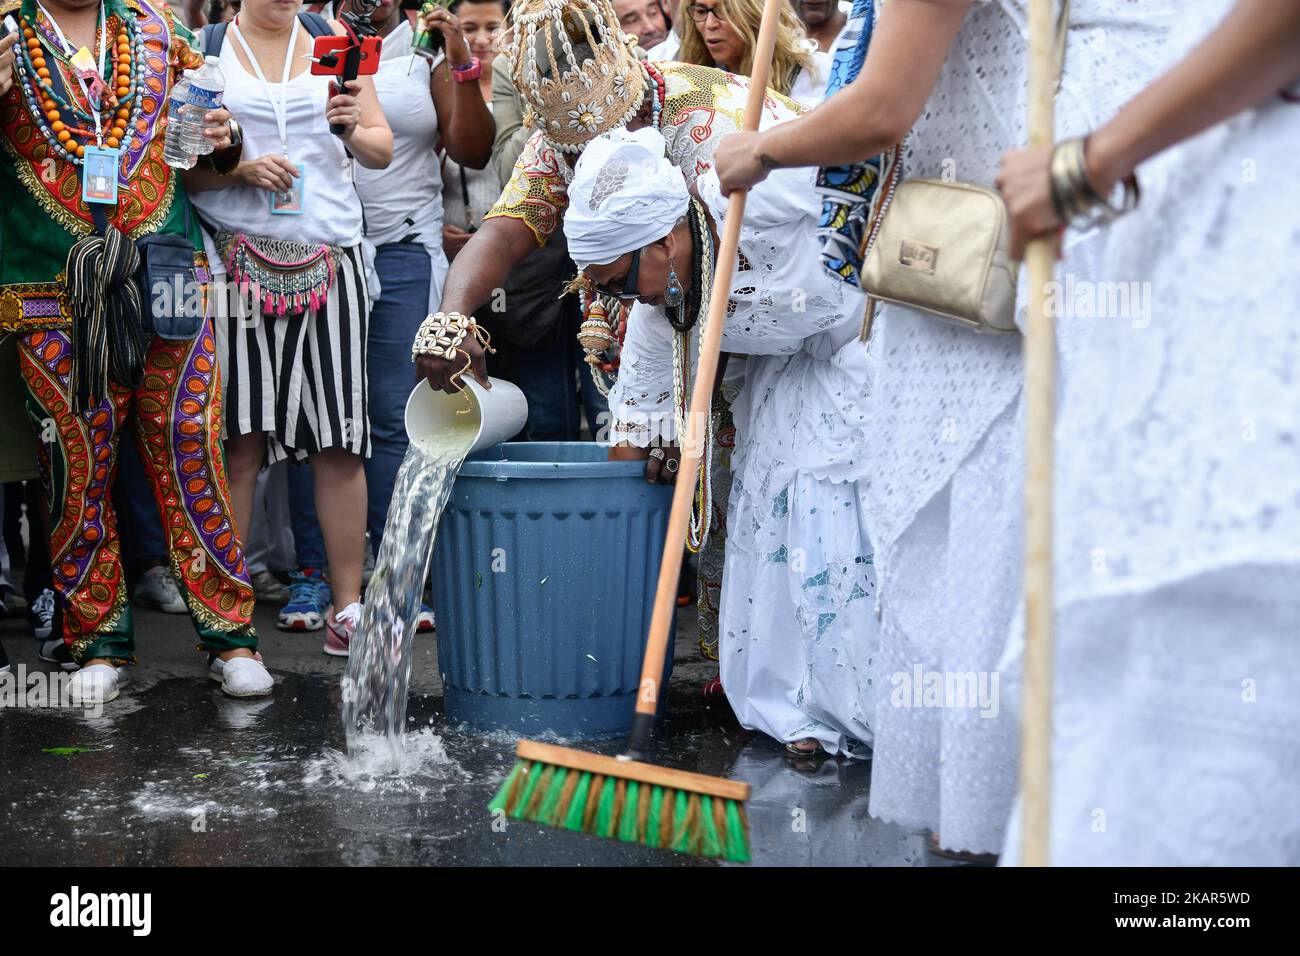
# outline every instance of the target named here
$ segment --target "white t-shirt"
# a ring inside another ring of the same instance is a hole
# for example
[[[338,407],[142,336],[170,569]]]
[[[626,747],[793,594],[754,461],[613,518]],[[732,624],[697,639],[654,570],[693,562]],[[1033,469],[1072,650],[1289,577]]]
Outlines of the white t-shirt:
[[[411,52],[412,32],[409,22],[403,22],[384,38],[381,62],[374,81],[378,98],[393,134],[393,160],[385,170],[373,170],[358,166],[355,171],[356,189],[364,208],[366,238],[377,246],[398,242],[412,235],[432,237],[441,242],[442,212],[442,180],[434,149],[438,134],[437,116],[430,92],[431,62]]]
[[[681,43],[680,38],[675,31],[670,31],[668,37],[660,43],[646,51],[646,57],[650,62],[671,61],[675,59],[680,49]]]
[[[833,58],[832,54],[815,51],[810,54],[811,63],[809,68],[800,71],[792,86],[790,98],[807,107],[816,107],[822,102],[829,81]]]
[[[304,168],[302,215],[271,214],[270,191],[255,187],[239,185],[191,193],[192,202],[204,219],[220,228],[286,240],[350,247],[360,242],[362,231],[361,205],[351,179],[351,165],[341,138],[330,134],[325,110],[329,95],[329,77],[311,75],[309,68],[290,80],[284,93],[289,161]],[[266,79],[273,105],[259,79],[242,65],[235,52],[239,42],[232,23],[223,42],[220,58],[226,84],[223,103],[238,119],[244,135],[243,156],[246,160],[281,151],[282,147],[275,111],[281,97],[281,74],[277,68]]]

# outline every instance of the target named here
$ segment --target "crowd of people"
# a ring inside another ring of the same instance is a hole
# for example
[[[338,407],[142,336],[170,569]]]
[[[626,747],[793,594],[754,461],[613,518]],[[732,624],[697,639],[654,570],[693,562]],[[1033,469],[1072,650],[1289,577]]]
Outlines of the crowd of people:
[[[314,31],[329,30],[346,7],[215,0],[185,5],[189,31],[168,12],[154,11],[170,40],[171,73],[197,66],[199,54],[217,55],[226,78],[225,105],[241,132],[240,162],[231,171],[204,164],[178,175],[156,162],[154,168],[201,227],[201,262],[214,280],[252,280],[267,289],[271,273],[296,267],[299,294],[319,293],[319,308],[267,305],[275,321],[249,322],[241,296],[213,295],[213,364],[221,369],[223,414],[216,421],[224,468],[225,511],[237,524],[248,550],[240,553],[256,600],[281,606],[277,625],[288,631],[325,632],[325,652],[343,655],[359,617],[363,583],[380,544],[397,469],[405,453],[404,410],[412,379],[390,373],[407,362],[418,324],[438,303],[448,264],[501,192],[500,170],[513,167],[509,130],[492,119],[494,65],[506,4],[459,1],[423,17],[395,2],[379,2],[370,21],[384,41],[380,70],[336,103],[327,80],[307,70]],[[512,280],[512,309],[499,317],[502,367],[493,371],[518,382],[530,399],[529,439],[570,441],[596,429],[605,405],[585,365],[579,378],[576,307],[558,299],[568,258],[541,263],[532,276]],[[128,641],[113,654],[85,656],[64,621],[65,591],[49,572],[46,490],[35,476],[37,454],[19,418],[7,484],[5,568],[23,566],[24,602],[44,660],[82,671],[111,698],[133,650]],[[193,609],[177,576],[139,448],[137,415],[126,414],[115,441],[110,552],[120,565],[114,626],[130,634],[129,603],[184,615]],[[291,188],[295,178],[309,183],[300,215],[283,216],[267,205],[267,194]],[[443,36],[439,54],[424,58],[411,50],[416,26]],[[60,23],[56,1],[35,15],[37,33]],[[10,401],[13,408],[24,399],[13,354]],[[341,136],[327,134],[335,110],[347,131]],[[46,257],[60,268],[66,256],[54,242]],[[161,110],[147,121],[149,135],[163,130]],[[423,608],[419,629],[433,630],[433,609]],[[89,206],[72,211],[93,229]],[[259,674],[255,688],[270,690],[269,677]],[[83,16],[98,11],[73,3]]]
[[[648,482],[695,482],[691,533],[700,644],[739,723],[778,741],[796,764],[871,758],[871,815],[931,831],[933,852],[963,859],[1016,859],[1023,594],[1026,281],[1012,270],[1030,239],[1062,233],[1062,254],[1047,301],[1057,329],[1055,681],[1051,856],[1058,863],[1300,863],[1300,831],[1288,799],[1299,783],[1300,393],[1300,187],[1290,171],[1300,138],[1300,4],[1292,0],[1064,0],[1058,4],[1056,146],[1027,149],[1027,0],[783,2],[758,132],[741,132],[763,6],[761,0],[463,0],[427,8],[381,0],[371,19],[384,42],[379,72],[342,87],[308,69],[313,36],[336,31],[343,9],[269,0],[187,6],[194,33],[154,0],[27,0],[0,4],[22,27],[0,46],[0,176],[10,200],[0,210],[5,542],[25,556],[24,593],[43,657],[77,672],[79,694],[111,700],[134,653],[130,600],[191,615],[214,678],[234,697],[271,692],[251,618],[255,600],[281,604],[281,628],[325,632],[324,652],[346,656],[406,442],[402,413],[415,374],[452,393],[463,374],[514,380],[529,398],[528,439],[608,441],[611,457],[644,460]],[[916,180],[989,189],[1004,202],[1008,329],[997,335],[901,295],[868,296],[868,265],[947,277],[954,252],[906,235],[899,249],[874,246],[903,183]],[[699,477],[678,475],[687,404],[731,192],[749,189],[722,333],[724,362],[706,421]],[[189,244],[195,274],[227,289],[196,322],[130,327],[148,309],[127,277],[156,237]],[[206,55],[221,59],[226,99],[207,119],[213,152],[180,175],[161,162],[167,88]],[[108,210],[82,197],[82,148],[121,150],[119,202]],[[70,63],[75,46],[114,55],[109,95],[94,97]],[[450,355],[424,347],[469,322],[491,332],[492,354],[471,334]],[[414,48],[416,32],[438,35],[436,56]]]

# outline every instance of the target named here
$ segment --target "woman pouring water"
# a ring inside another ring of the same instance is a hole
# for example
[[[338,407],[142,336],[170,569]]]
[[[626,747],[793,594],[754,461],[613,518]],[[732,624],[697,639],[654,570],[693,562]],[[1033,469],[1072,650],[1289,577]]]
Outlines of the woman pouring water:
[[[857,337],[864,300],[821,268],[816,230],[821,205],[811,188],[811,172],[782,171],[754,191],[744,212],[739,263],[730,293],[722,350],[747,355],[745,383],[732,407],[737,431],[721,609],[720,678],[739,721],[782,742],[795,754],[838,753],[861,757],[872,736],[867,676],[877,640],[871,548],[857,502],[868,406],[866,352]],[[630,315],[618,381],[609,397],[615,432],[654,430],[662,443],[675,443],[690,389],[689,372],[708,307],[717,237],[727,209],[713,171],[700,174],[693,198],[680,171],[666,158],[664,137],[654,128],[614,132],[591,141],[577,164],[563,226],[574,261],[600,293],[636,302]],[[701,481],[711,476],[706,459]]]

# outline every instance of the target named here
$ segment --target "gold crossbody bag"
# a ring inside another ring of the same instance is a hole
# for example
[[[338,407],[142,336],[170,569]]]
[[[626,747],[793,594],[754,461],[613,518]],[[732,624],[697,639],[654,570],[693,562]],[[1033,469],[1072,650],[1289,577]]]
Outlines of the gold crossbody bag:
[[[1016,332],[1015,308],[1018,265],[1009,258],[1010,231],[1006,207],[998,191],[967,183],[932,179],[911,179],[898,184],[876,229],[867,236],[860,284],[872,299],[908,306],[981,333],[1002,334]],[[1057,26],[1057,86],[1058,92],[1068,30],[1069,0],[1062,0]],[[868,323],[875,303],[868,309]]]

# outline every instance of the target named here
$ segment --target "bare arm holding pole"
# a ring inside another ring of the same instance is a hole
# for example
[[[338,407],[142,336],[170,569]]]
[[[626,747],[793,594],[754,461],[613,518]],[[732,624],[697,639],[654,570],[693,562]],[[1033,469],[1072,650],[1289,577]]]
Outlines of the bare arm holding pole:
[[[775,167],[828,166],[859,162],[893,147],[906,135],[923,110],[971,4],[970,0],[893,0],[882,9],[862,71],[852,84],[807,115],[760,132],[743,132],[722,139],[714,156],[724,195],[733,189],[753,187]]]
[[[1280,89],[1300,77],[1300,0],[1240,0],[1218,28],[1189,55],[1122,108],[1114,118],[1096,130],[1088,142],[1087,159],[1089,179],[1102,196],[1109,195],[1115,184],[1127,178],[1144,162],[1179,143],[1277,94]],[[1062,225],[1052,206],[1049,187],[1051,148],[1042,147],[1013,150],[1004,157],[998,183],[1013,218],[1012,252],[1018,256],[1028,239],[1058,228]]]

